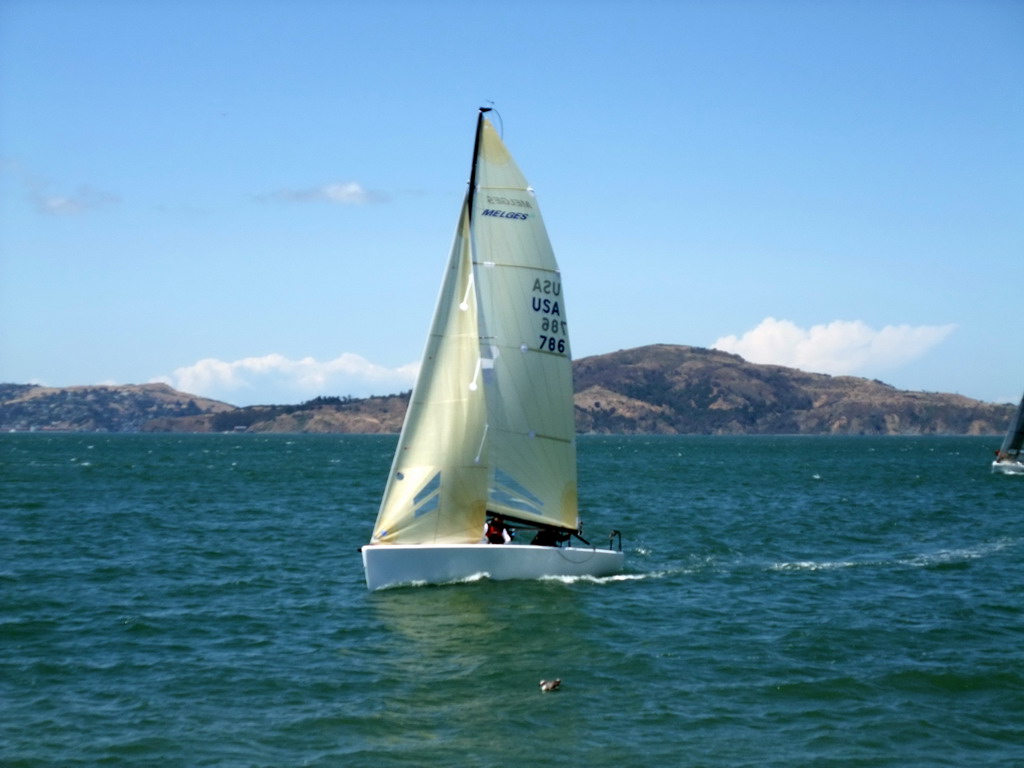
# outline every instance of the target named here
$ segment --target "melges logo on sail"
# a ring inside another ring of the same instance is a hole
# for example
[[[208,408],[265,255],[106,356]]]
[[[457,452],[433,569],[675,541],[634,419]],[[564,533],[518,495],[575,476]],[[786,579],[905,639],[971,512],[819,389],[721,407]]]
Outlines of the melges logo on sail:
[[[528,218],[530,214],[512,211],[504,211],[497,209],[484,209],[481,215],[486,216],[502,218],[524,220]]]

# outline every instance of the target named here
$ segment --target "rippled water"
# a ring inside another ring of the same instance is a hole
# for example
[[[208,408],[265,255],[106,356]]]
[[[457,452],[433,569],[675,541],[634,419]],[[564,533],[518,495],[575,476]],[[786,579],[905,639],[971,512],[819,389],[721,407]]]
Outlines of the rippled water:
[[[1015,766],[1024,764],[1024,535],[1021,524],[1024,478],[989,475],[988,464],[998,438],[580,438],[581,501],[589,539],[599,542],[613,526],[623,532],[628,572],[616,578],[466,584],[366,593],[357,549],[368,538],[395,440],[377,436],[127,435],[0,435],[0,765],[11,766],[94,765],[156,766],[661,766]],[[561,677],[561,691],[541,694],[537,681]]]

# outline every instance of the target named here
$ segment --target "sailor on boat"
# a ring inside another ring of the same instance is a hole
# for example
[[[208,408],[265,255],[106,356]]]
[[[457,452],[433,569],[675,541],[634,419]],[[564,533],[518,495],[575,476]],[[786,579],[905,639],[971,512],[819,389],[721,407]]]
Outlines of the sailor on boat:
[[[502,517],[499,515],[489,519],[485,525],[484,530],[484,535],[489,544],[506,544],[510,543],[512,539],[509,530]]]
[[[553,528],[540,528],[530,544],[541,546],[548,546],[557,547],[566,542],[570,539],[570,534],[566,531],[560,531]]]

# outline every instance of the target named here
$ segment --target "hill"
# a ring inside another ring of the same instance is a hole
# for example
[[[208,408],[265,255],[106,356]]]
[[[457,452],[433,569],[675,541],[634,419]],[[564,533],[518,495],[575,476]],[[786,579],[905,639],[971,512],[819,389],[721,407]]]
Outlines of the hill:
[[[153,383],[140,385],[104,386],[78,386],[62,388],[12,384],[0,384],[0,431],[23,430],[109,432],[138,432],[154,418],[188,418],[203,414],[215,414],[236,410],[233,405],[180,392],[165,384]]]
[[[878,380],[810,373],[780,366],[751,364],[736,355],[715,350],[675,345],[654,345],[577,360],[574,367],[578,430],[582,432],[688,434],[845,434],[868,435],[920,434],[1003,434],[1012,416],[1013,406],[985,403],[955,394],[901,391]]]
[[[329,397],[322,397],[297,405],[251,406],[218,413],[198,415],[186,419],[164,418],[152,420],[144,426],[144,432],[218,432],[237,431],[271,433],[356,433],[363,434],[396,433],[400,430],[409,399],[407,394],[371,397],[364,399]]]
[[[954,394],[902,391],[877,380],[810,373],[780,366],[751,364],[730,353],[679,345],[654,345],[575,360],[574,366],[577,431],[585,433],[622,434],[829,434],[892,435],[945,434],[1002,435],[1013,415],[1013,406],[986,403]],[[162,384],[101,387],[44,388],[27,385],[0,384],[0,430],[38,429],[79,431],[396,433],[400,429],[409,394],[365,398],[322,397],[297,405],[239,407],[182,393]]]

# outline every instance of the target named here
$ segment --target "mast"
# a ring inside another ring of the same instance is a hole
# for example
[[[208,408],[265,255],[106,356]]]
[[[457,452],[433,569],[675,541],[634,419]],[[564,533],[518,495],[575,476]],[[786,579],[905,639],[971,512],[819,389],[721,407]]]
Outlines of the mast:
[[[484,115],[493,109],[484,106],[479,109],[478,119],[475,136],[467,201],[468,212],[470,219],[470,227],[472,230],[473,214],[473,206],[475,195],[478,159],[483,129]]]

